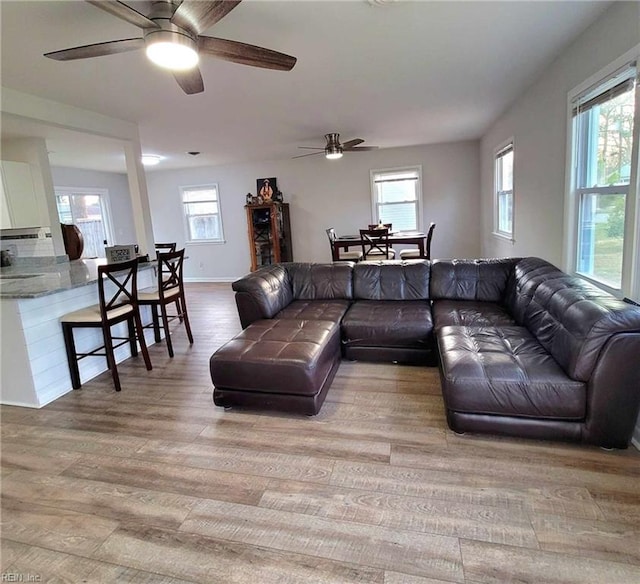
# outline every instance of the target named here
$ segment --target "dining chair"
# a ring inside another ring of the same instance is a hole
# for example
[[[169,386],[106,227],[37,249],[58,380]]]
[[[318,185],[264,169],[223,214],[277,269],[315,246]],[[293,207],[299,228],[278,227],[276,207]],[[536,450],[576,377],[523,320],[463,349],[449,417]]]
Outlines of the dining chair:
[[[157,283],[157,288],[152,291],[143,290],[139,292],[138,299],[140,306],[151,306],[152,323],[143,328],[153,328],[155,341],[160,343],[160,318],[161,318],[169,357],[173,357],[174,353],[170,334],[169,323],[177,318],[180,322],[184,323],[189,343],[193,345],[193,339],[187,311],[183,278],[184,248],[177,251],[158,254]],[[168,315],[166,307],[170,304],[175,304],[176,314]]]
[[[362,246],[362,251],[364,259],[395,259],[395,251],[390,247],[389,240],[389,228],[385,228],[365,229],[360,229],[360,235]]]
[[[112,375],[116,391],[122,391],[114,352],[116,348],[129,343],[132,357],[138,355],[137,343],[139,343],[147,370],[151,370],[152,366],[145,341],[139,311],[137,284],[138,259],[128,261],[98,266],[98,284],[99,304],[68,313],[60,318],[73,389],[79,389],[81,385],[78,362],[87,356],[105,356]],[[88,352],[77,352],[73,331],[77,328],[101,328],[104,344]],[[126,337],[113,336],[111,329],[114,325],[127,322],[128,333]]]
[[[437,223],[431,222],[427,232],[425,246],[425,257],[421,259],[431,259],[431,244],[434,230]],[[399,255],[400,259],[419,259],[421,258],[420,254],[418,250],[414,248],[410,249],[406,249],[400,250]]]
[[[176,251],[177,243],[175,242],[168,242],[166,243],[154,243],[155,247],[156,257],[158,253],[174,252]]]
[[[356,262],[361,260],[363,256],[363,252],[359,250],[355,251],[347,251],[340,249],[338,251],[338,259],[332,261],[352,261]],[[332,257],[333,258],[334,247],[334,243],[337,238],[334,228],[327,228],[326,231],[330,244]]]

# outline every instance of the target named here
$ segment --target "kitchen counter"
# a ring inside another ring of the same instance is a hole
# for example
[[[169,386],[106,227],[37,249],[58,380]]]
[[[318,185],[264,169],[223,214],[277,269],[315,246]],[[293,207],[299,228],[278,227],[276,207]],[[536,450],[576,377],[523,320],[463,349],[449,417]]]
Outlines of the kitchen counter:
[[[0,269],[0,299],[36,298],[89,285],[98,281],[98,266],[106,264],[106,259],[100,259],[83,259],[67,262],[36,266],[16,266],[4,267]],[[138,270],[140,272],[151,269],[157,262],[140,262]]]
[[[98,303],[98,266],[106,264],[105,258],[30,266],[14,265],[0,269],[0,307],[2,327],[0,338],[0,403],[17,406],[41,407],[72,390],[60,320],[66,313]],[[103,344],[101,329],[88,328],[77,334],[75,340],[78,351],[87,352]],[[82,383],[107,370],[106,360],[102,358],[82,359],[79,364]],[[139,264],[138,289],[155,287],[157,279],[152,268],[157,264],[153,261]],[[130,346],[126,344],[116,349],[115,355],[117,363],[130,357]],[[126,323],[120,323],[113,328],[113,336],[126,337]],[[144,325],[152,321],[149,307],[142,307],[140,312]],[[153,330],[146,329],[145,338],[148,345],[154,344]]]

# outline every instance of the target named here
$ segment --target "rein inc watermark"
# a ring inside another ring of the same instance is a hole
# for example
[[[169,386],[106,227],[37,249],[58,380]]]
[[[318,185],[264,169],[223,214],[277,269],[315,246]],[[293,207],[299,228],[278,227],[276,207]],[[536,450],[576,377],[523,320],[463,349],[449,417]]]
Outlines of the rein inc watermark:
[[[0,582],[42,582],[43,580],[40,574],[23,573],[15,572],[3,572],[0,576]]]

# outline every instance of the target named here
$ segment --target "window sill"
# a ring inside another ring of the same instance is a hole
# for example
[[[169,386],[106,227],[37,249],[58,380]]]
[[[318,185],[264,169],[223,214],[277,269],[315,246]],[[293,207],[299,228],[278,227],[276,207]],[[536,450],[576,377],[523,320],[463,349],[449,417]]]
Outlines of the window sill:
[[[512,244],[516,243],[515,242],[513,235],[510,235],[494,231],[492,234],[495,238],[510,242]]]
[[[193,240],[191,241],[186,241],[185,244],[187,246],[191,246],[196,245],[194,246],[203,245],[211,245],[211,244],[215,245],[226,244],[226,240]]]

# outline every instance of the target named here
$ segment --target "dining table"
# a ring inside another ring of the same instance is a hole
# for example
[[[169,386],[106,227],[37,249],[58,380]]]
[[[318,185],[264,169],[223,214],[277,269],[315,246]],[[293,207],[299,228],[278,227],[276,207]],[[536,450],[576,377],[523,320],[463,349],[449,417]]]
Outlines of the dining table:
[[[426,234],[421,232],[412,231],[410,232],[390,232],[388,240],[390,245],[415,245],[419,252],[419,257],[426,259],[425,248]],[[339,261],[339,252],[341,248],[346,251],[351,247],[363,247],[363,241],[359,235],[340,235],[334,240],[332,248],[332,255],[333,261]]]

